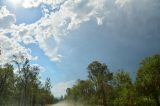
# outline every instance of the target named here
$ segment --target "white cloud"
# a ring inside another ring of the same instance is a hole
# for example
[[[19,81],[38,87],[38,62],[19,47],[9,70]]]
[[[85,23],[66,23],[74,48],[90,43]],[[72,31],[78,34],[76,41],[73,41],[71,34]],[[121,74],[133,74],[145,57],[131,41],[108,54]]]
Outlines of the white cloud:
[[[49,0],[45,0],[41,1],[37,0],[25,0],[23,4],[23,6],[27,8],[36,7],[42,3],[51,5],[51,3],[53,7],[57,5],[58,3],[60,9],[55,12],[51,12],[49,15],[49,9],[48,11],[45,7],[43,11],[45,16],[41,18],[41,19],[34,23],[29,25],[23,24],[18,25],[14,24],[13,20],[9,19],[11,21],[12,21],[10,24],[4,26],[10,26],[12,28],[6,29],[7,28],[2,25],[7,23],[2,22],[1,26],[7,30],[1,30],[1,31],[4,35],[7,31],[11,33],[10,39],[14,40],[18,43],[22,43],[22,41],[25,45],[33,43],[37,43],[39,46],[50,59],[50,60],[55,61],[61,61],[62,56],[59,52],[59,47],[61,43],[61,39],[65,38],[63,37],[70,34],[68,33],[80,27],[81,24],[91,20],[93,18],[96,20],[98,25],[102,25],[104,17],[108,14],[106,10],[104,11],[105,8],[104,5],[106,1],[104,0],[95,1],[89,0],[78,0],[76,1],[72,0],[68,0],[64,2],[64,0],[58,1],[60,0],[53,0],[55,1]],[[10,13],[6,8],[5,6],[2,10],[1,8],[2,11],[6,11],[4,16],[8,16]]]
[[[0,60],[0,64],[3,64],[12,62],[13,56],[14,55],[22,55],[31,60],[32,59],[34,58],[31,56],[31,50],[20,45],[20,44],[13,40],[3,35],[1,35],[0,38],[0,47],[1,51]]]
[[[67,88],[71,88],[75,83],[77,81],[74,80],[70,80],[72,81],[61,82],[54,85],[53,84],[52,93],[55,95],[53,96],[60,97],[66,94],[66,90]]]
[[[30,44],[35,43],[35,41],[33,37],[28,35],[29,36],[23,36],[23,39],[22,37],[24,44]]]
[[[9,15],[10,15],[10,13],[6,8],[6,6],[4,6],[0,8],[0,19]]]
[[[21,46],[22,46],[21,43],[27,45],[32,43],[36,43],[52,61],[60,61],[63,56],[59,53],[59,49],[61,44],[62,39],[65,40],[65,36],[70,35],[70,32],[74,30],[79,28],[80,26],[89,21],[94,20],[97,22],[97,25],[103,25],[104,23],[113,27],[115,22],[119,16],[120,15],[119,12],[123,11],[126,16],[126,21],[131,19],[131,15],[133,10],[130,10],[132,6],[131,5],[131,1],[133,2],[133,0],[94,0],[62,0],[24,0],[23,6],[26,8],[35,8],[41,4],[47,4],[51,6],[53,7],[51,8],[59,8],[55,11],[50,11],[46,8],[43,9],[44,17],[32,24],[24,24],[16,25],[15,22],[15,15],[10,13],[5,6],[0,9],[0,31],[2,35],[6,35],[4,34],[10,32],[10,37],[7,39],[11,39]],[[116,8],[119,7],[125,7],[121,10],[121,8]],[[118,26],[118,21],[116,24]],[[136,4],[138,3],[134,3],[134,5]]]
[[[126,3],[127,3],[132,0],[116,0],[115,3],[116,4],[120,6],[120,7],[124,7],[122,6],[126,5]]]
[[[23,7],[26,8],[30,8],[37,7],[41,4],[44,4],[53,5],[62,3],[66,0],[24,0],[22,4]]]
[[[104,17],[99,18],[98,16],[97,19],[97,23],[98,25],[102,25],[103,23],[103,21]]]
[[[6,6],[2,6],[0,9],[0,21],[1,25],[0,23],[0,29],[3,29],[8,28],[13,24],[14,24],[16,20],[15,15],[10,13],[7,9]]]

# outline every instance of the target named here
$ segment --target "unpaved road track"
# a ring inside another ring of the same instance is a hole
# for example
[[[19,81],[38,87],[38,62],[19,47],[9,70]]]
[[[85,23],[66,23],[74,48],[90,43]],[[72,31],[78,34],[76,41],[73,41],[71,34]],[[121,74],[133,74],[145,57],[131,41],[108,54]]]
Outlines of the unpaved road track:
[[[62,102],[52,105],[53,106],[82,106],[84,105],[77,104],[66,102],[64,102],[66,101]]]

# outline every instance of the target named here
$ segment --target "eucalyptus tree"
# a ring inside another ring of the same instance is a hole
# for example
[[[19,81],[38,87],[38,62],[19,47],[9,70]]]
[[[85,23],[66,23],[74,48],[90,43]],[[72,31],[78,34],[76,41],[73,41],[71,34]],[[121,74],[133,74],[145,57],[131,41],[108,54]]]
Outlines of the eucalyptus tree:
[[[135,104],[135,89],[131,79],[128,73],[129,72],[126,72],[122,70],[118,70],[114,75],[114,82],[115,94],[114,105],[117,106],[134,106]]]
[[[25,106],[32,105],[30,104],[34,105],[35,103],[36,95],[35,97],[38,88],[39,86],[39,78],[38,80],[39,68],[37,67],[31,67],[29,63],[29,61],[27,58],[24,63],[18,72],[17,81],[16,85],[20,95],[17,96],[20,96],[20,103],[19,105]]]
[[[16,77],[17,75],[16,80],[16,97],[18,101],[18,105],[21,106],[34,106],[37,102],[38,97],[39,93],[38,95],[38,90],[41,84],[40,80],[38,74],[39,76],[39,71],[40,71],[39,67],[35,66],[31,66],[29,63],[29,60],[23,56],[13,56],[14,58],[13,62],[17,65],[17,70],[18,68],[17,72]]]
[[[106,64],[103,64],[97,61],[94,61],[88,65],[88,70],[89,76],[88,76],[90,80],[91,80],[94,85],[96,93],[97,100],[100,100],[96,102],[100,102],[103,106],[107,106],[107,89],[111,88],[110,87],[110,82],[112,81],[113,77],[113,75],[109,70]]]
[[[160,55],[158,54],[156,55],[155,55],[148,57],[141,61],[141,65],[139,69],[138,69],[136,81],[136,86],[139,96],[144,96],[143,101],[147,102],[151,102],[153,98],[154,102],[155,100],[156,106],[160,106]]]
[[[29,60],[23,56],[20,56],[14,55],[12,59],[14,64],[12,65],[8,64],[1,66],[0,67],[0,106],[2,105],[3,106],[36,106],[41,104],[41,106],[43,106],[46,104],[50,104],[54,102],[54,96],[52,95],[51,88],[51,82],[49,78],[47,78],[45,84],[41,83],[39,75],[40,69],[38,66],[30,65]]]
[[[14,79],[13,66],[8,64],[6,64],[2,67],[0,67],[0,105],[7,105],[7,104],[12,102],[13,98],[14,88]]]
[[[54,99],[54,97],[51,92],[52,85],[51,84],[50,78],[47,78],[44,85],[44,90],[43,88],[45,97],[44,99],[46,104],[47,103],[52,104]]]

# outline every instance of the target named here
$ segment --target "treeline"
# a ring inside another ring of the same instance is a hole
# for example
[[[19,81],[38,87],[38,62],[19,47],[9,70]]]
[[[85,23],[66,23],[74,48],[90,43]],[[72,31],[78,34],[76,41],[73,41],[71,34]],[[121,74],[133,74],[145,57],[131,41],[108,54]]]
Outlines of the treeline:
[[[113,73],[109,70],[106,64],[103,64],[97,61],[91,62],[88,66],[88,79],[86,80],[78,80],[76,84],[71,88],[67,88],[66,93],[67,91],[67,96],[66,94],[65,99],[69,100],[73,100],[76,102],[82,103],[87,106],[89,105],[94,106],[160,106],[160,55],[154,55],[149,57],[148,57],[141,61],[139,69],[137,70],[136,79],[132,80],[129,75],[129,73],[123,70],[118,70],[117,72]]]
[[[23,57],[20,57],[14,56],[14,61],[13,59],[14,64],[13,65],[9,64],[5,64],[5,65],[0,67],[0,106],[43,106],[46,104],[51,104],[55,101],[54,97],[51,92],[51,83],[49,78],[46,79],[45,83],[42,83],[42,82],[39,77],[39,74],[40,68],[36,66],[32,66],[30,65],[28,60]],[[16,70],[16,73],[14,73],[14,70]]]

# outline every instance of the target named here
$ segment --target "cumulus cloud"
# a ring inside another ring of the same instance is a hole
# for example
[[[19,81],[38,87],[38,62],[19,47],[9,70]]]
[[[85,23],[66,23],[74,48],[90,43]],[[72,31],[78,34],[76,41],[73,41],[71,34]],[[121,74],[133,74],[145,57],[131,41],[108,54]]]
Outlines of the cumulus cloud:
[[[10,33],[8,39],[14,39],[19,45],[22,43],[26,45],[34,43],[38,44],[39,46],[49,58],[53,61],[60,61],[63,56],[59,53],[59,49],[61,45],[61,41],[64,40],[65,42],[65,37],[75,30],[76,30],[86,23],[95,20],[94,22],[97,22],[97,26],[98,25],[106,27],[106,26],[111,29],[109,30],[115,31],[112,33],[118,33],[122,32],[127,33],[123,30],[131,30],[134,26],[136,22],[138,23],[142,23],[142,25],[149,20],[151,16],[155,15],[151,10],[156,9],[155,7],[157,3],[156,2],[152,2],[148,0],[139,1],[137,0],[96,0],[60,0],[24,0],[22,4],[23,4],[23,7],[28,8],[36,8],[43,4],[52,6],[52,10],[50,10],[46,8],[43,9],[44,17],[32,24],[21,24],[17,25],[15,22],[15,15],[10,13],[6,8],[7,7],[2,7],[0,10],[0,31],[3,36],[7,33],[5,32]],[[145,17],[141,17],[136,13],[137,11],[144,12],[142,13],[146,16]],[[150,5],[149,9],[147,5],[148,4],[152,4],[155,6]],[[151,11],[152,12],[147,13],[145,12],[147,11]],[[127,20],[123,20],[124,17]],[[122,30],[121,27],[125,27]],[[55,10],[54,12],[53,10],[54,8]],[[139,22],[136,21],[137,19]]]
[[[0,23],[0,29],[3,29],[8,28],[13,24],[14,24],[16,20],[15,15],[10,13],[6,8],[6,6],[2,6],[0,9],[0,21],[1,25]]]
[[[22,37],[24,44],[30,44],[35,43],[35,41],[33,37],[31,36],[23,36],[23,39]]]
[[[31,50],[20,45],[20,44],[13,40],[3,35],[1,35],[0,38],[0,47],[1,51],[0,60],[0,64],[11,63],[13,58],[13,55],[22,55],[29,59],[33,59],[32,55],[31,54]]]
[[[43,17],[38,21],[30,25],[14,25],[11,30],[12,39],[13,38],[18,38],[19,35],[20,37],[18,41],[20,42],[24,42],[22,43],[27,44],[38,42],[38,43],[40,47],[51,60],[56,61],[60,61],[61,57],[62,57],[58,52],[59,45],[62,38],[69,33],[69,31],[73,30],[79,27],[81,23],[89,20],[93,13],[92,14],[93,8],[93,6],[86,6],[84,2],[80,1],[79,2],[75,2],[76,5],[74,5],[74,1],[70,0],[71,1],[68,1],[62,5],[60,10],[56,12],[52,12],[51,14],[48,14],[48,12],[45,12],[45,17]],[[83,11],[84,11],[88,9],[90,10],[83,14],[80,14],[80,12],[77,7],[82,5],[85,5],[82,7],[84,7]]]
[[[33,8],[37,7],[42,4],[52,5],[59,4],[63,3],[65,0],[24,0],[22,4],[23,7],[26,8],[32,8],[35,7]]]
[[[77,29],[81,24],[82,23],[88,21],[92,18],[98,19],[97,20],[97,24],[101,25],[103,21],[103,15],[100,14],[104,12],[102,11],[103,3],[99,7],[98,2],[88,0],[81,1],[83,0],[76,1],[70,0],[64,2],[63,0],[59,1],[46,0],[40,1],[25,0],[23,4],[23,6],[27,8],[36,7],[43,3],[44,4],[53,5],[53,7],[56,6],[60,9],[55,12],[48,13],[50,11],[45,8],[43,9],[44,13],[44,17],[41,18],[41,19],[34,23],[29,25],[23,24],[17,25],[13,22],[15,22],[15,16],[11,14],[10,13],[6,8],[6,7],[1,8],[1,13],[0,17],[2,17],[1,21],[3,21],[1,25],[0,26],[1,27],[6,30],[1,30],[1,33],[4,34],[7,32],[11,33],[10,34],[10,39],[14,40],[18,43],[23,43],[26,45],[33,43],[37,43],[39,46],[49,58],[53,61],[60,61],[63,56],[62,55],[58,53],[60,43],[64,36],[68,35],[70,31]],[[98,1],[101,3],[105,2],[102,0]],[[8,29],[7,28],[7,27],[12,27]],[[78,7],[82,7],[81,9]],[[56,5],[59,4],[58,6]]]
[[[97,26],[95,19],[92,16],[89,21],[81,23],[80,27],[74,31],[70,32],[70,37],[64,43],[61,50],[62,51],[70,50],[72,52],[65,53],[63,63],[58,66],[67,71],[74,70],[66,75],[67,76],[74,73],[74,76],[79,77],[80,73],[84,75],[83,73],[85,69],[84,66],[93,60],[103,61],[108,64],[111,68],[111,70],[115,70],[122,67],[130,71],[135,71],[138,64],[140,60],[149,55],[156,53],[160,53],[160,41],[159,43],[160,37],[160,25],[159,20],[160,22],[160,16],[159,11],[160,7],[159,5],[160,1],[156,0],[151,1],[149,0],[129,0],[121,6],[120,4],[117,4],[115,0],[105,0],[103,8],[103,12],[98,12],[100,16],[105,16],[102,18],[102,22],[101,26]],[[99,21],[98,23],[101,23],[101,17]],[[76,72],[77,68],[80,70]],[[80,56],[82,58],[76,58]],[[70,62],[73,63],[71,66]],[[70,67],[65,68],[69,65]],[[119,3],[121,2],[123,1],[119,1]]]
[[[10,15],[10,13],[6,8],[6,6],[2,6],[0,9],[0,19],[9,15]]]

